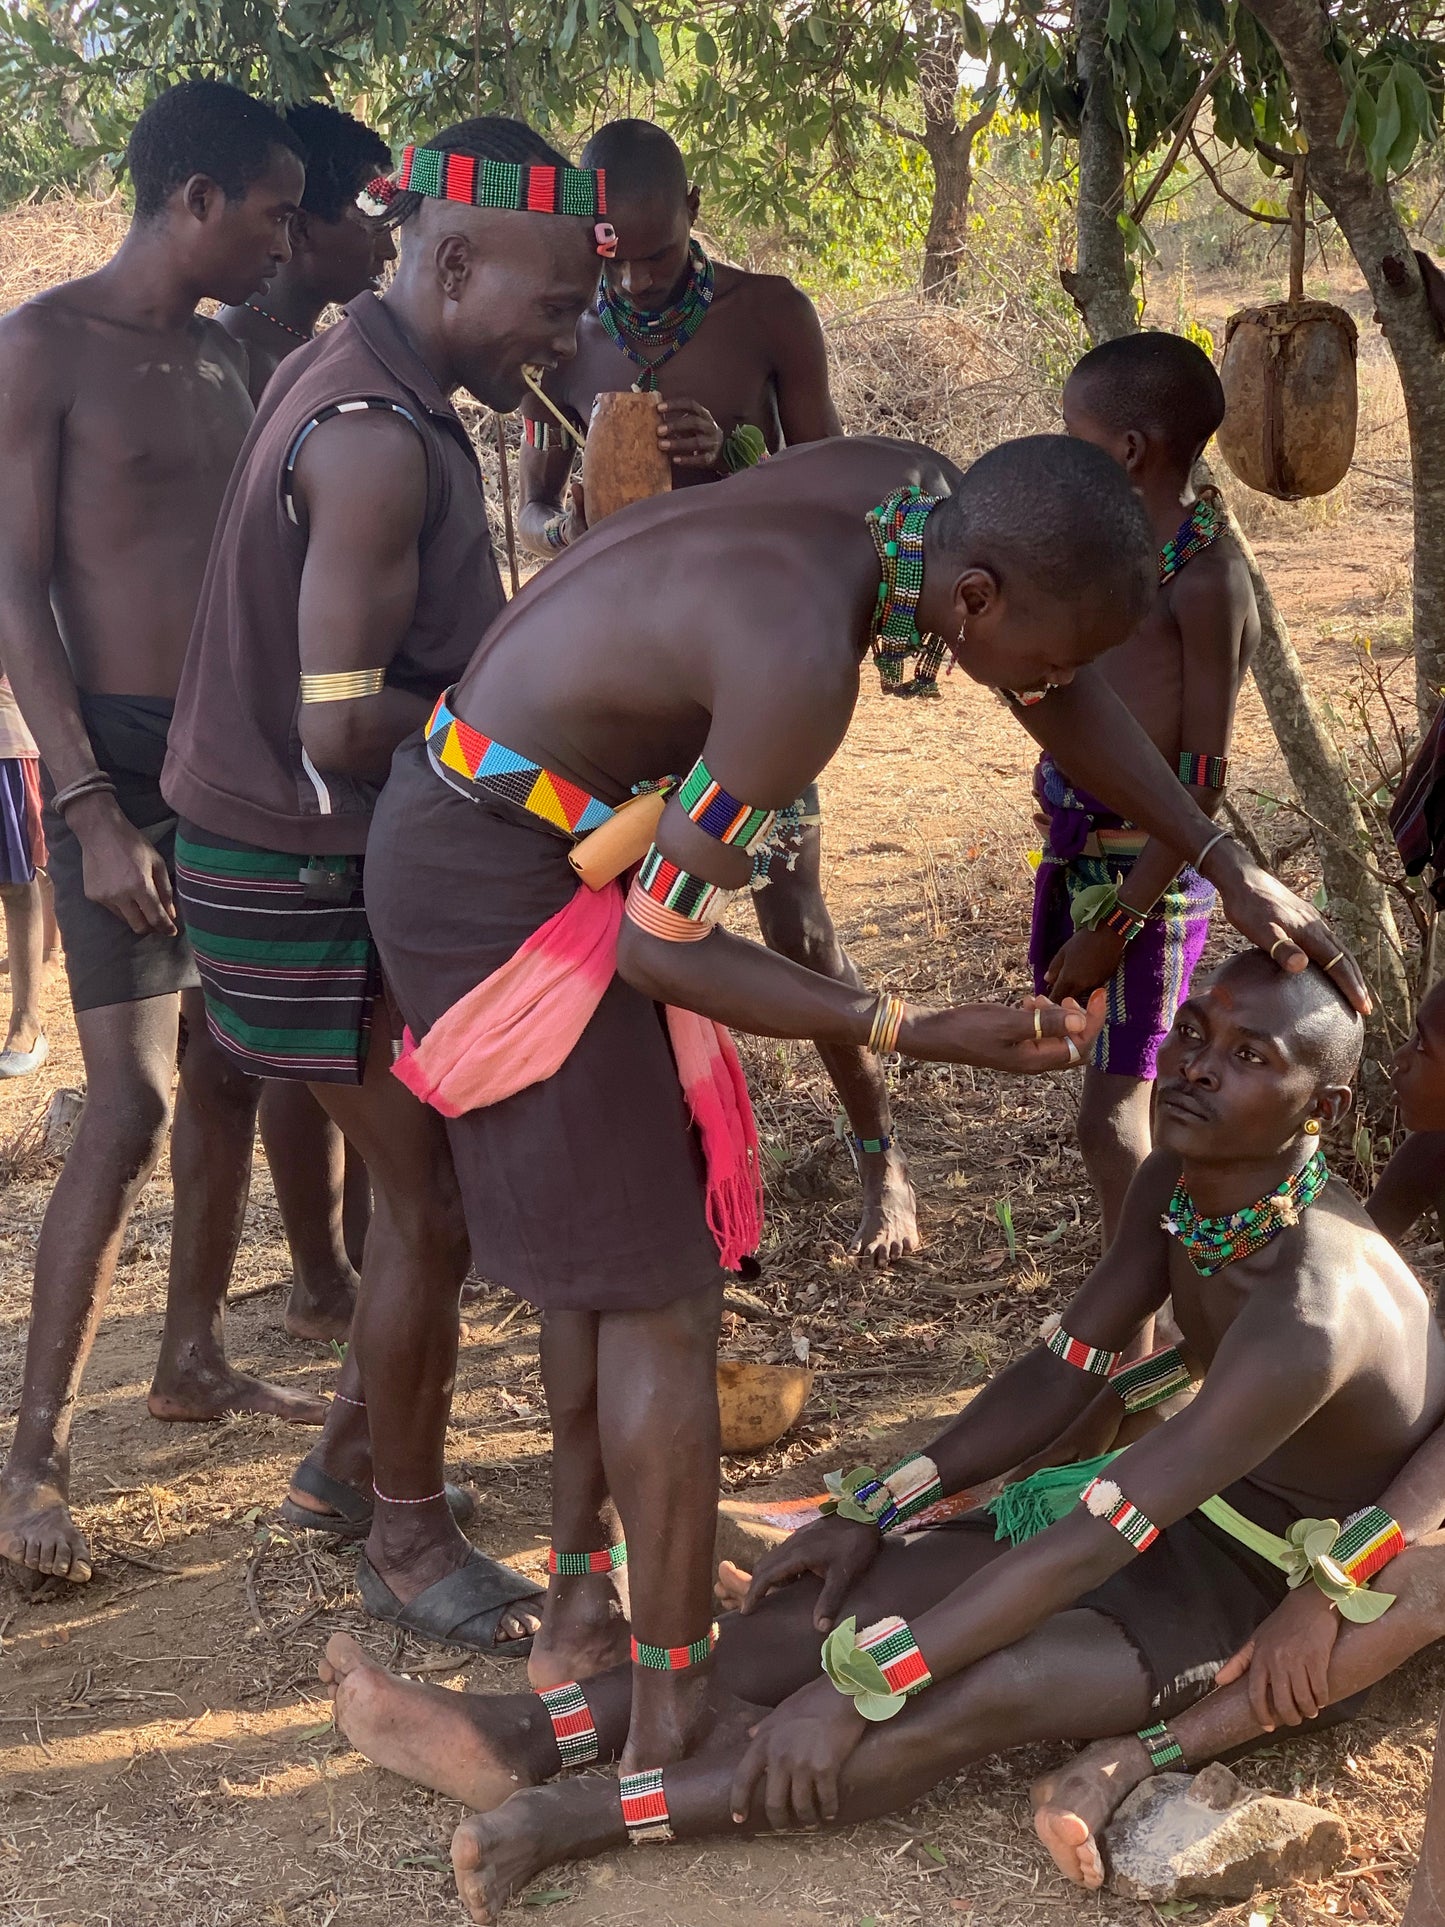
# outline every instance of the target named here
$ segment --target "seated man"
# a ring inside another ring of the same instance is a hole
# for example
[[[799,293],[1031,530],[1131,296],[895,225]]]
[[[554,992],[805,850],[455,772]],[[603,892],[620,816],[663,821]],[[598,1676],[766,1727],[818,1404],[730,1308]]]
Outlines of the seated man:
[[[1385,1584],[1397,1602],[1385,1617],[1360,1624],[1344,1620],[1332,1599],[1311,1585],[1294,1591],[1217,1675],[1217,1690],[1172,1722],[1166,1735],[1146,1740],[1138,1734],[1099,1742],[1034,1787],[1035,1827],[1063,1873],[1088,1889],[1101,1886],[1105,1871],[1096,1839],[1132,1788],[1161,1767],[1190,1771],[1283,1726],[1296,1726],[1371,1686],[1427,1645],[1445,1636],[1445,1535],[1436,1530],[1445,1518],[1445,1428],[1431,1437],[1353,1531],[1374,1571],[1391,1561]],[[1366,1208],[1381,1230],[1395,1238],[1410,1227],[1390,1175],[1420,1137],[1435,1139],[1445,1130],[1445,985],[1437,985],[1419,1006],[1415,1031],[1394,1060],[1393,1079],[1402,1119],[1411,1134],[1382,1177]],[[1445,1888],[1445,1816],[1432,1820],[1445,1792],[1438,1773],[1422,1866],[1408,1919],[1414,1927],[1441,1920]],[[1434,1897],[1429,1907],[1421,1897],[1427,1888]]]
[[[617,1753],[627,1728],[628,1680],[622,1669],[536,1700],[455,1696],[388,1678],[344,1636],[331,1641],[323,1668],[343,1730],[370,1758],[485,1810],[457,1832],[453,1864],[474,1920],[487,1920],[543,1866],[634,1841],[864,1819],[906,1804],[972,1759],[1011,1745],[1160,1720],[1189,1705],[1283,1596],[1296,1549],[1284,1536],[1303,1518],[1349,1512],[1386,1487],[1445,1414],[1445,1347],[1418,1283],[1323,1164],[1317,1134],[1347,1109],[1361,1026],[1318,971],[1287,977],[1256,953],[1234,959],[1182,1008],[1161,1056],[1158,1147],[1135,1180],[1119,1237],[1085,1283],[1052,1338],[995,1378],[929,1448],[879,1479],[869,1471],[833,1481],[839,1513],[797,1534],[760,1567],[741,1615],[727,1619],[718,1647],[709,1749],[665,1770],[623,1777],[620,1793],[598,1778],[512,1793],[569,1765]],[[1126,1342],[1172,1293],[1175,1316],[1205,1379],[1191,1406],[1114,1459],[1046,1473],[1007,1489],[993,1505],[899,1544],[893,1532],[938,1496],[988,1479],[1048,1441],[1087,1404]]]

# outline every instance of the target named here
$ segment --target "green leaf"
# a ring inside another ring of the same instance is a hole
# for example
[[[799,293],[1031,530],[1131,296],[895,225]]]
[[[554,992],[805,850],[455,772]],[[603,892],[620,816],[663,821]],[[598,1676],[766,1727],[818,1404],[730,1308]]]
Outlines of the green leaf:
[[[1129,26],[1130,10],[1130,0],[1110,0],[1105,26],[1106,40],[1116,44],[1123,40]]]
[[[921,1850],[940,1866],[946,1866],[948,1862],[945,1855],[936,1847],[926,1842],[920,1842]]]
[[[1383,180],[1388,172],[1390,154],[1401,132],[1402,120],[1401,106],[1393,66],[1379,89],[1375,102],[1377,120],[1374,134],[1368,145],[1368,155],[1372,171],[1378,179]]]
[[[884,1722],[896,1716],[906,1704],[905,1695],[888,1692],[879,1693],[861,1691],[854,1695],[854,1704],[860,1716],[866,1720],[876,1723]]]
[[[694,46],[697,57],[707,67],[715,67],[719,60],[719,52],[716,41],[706,29],[698,27],[694,37]]]
[[[628,38],[635,41],[638,36],[638,24],[635,16],[625,0],[614,0],[614,12],[619,24]]]
[[[294,1735],[295,1742],[299,1744],[311,1742],[324,1736],[333,1736],[337,1732],[334,1723],[331,1719],[327,1719]]]

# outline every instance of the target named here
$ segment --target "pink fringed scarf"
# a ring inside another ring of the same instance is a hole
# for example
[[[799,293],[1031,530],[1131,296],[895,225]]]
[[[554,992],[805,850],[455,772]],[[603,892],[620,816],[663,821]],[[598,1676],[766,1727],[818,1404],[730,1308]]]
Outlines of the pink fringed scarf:
[[[417,1097],[450,1118],[493,1104],[555,1074],[575,1048],[614,974],[624,897],[614,882],[598,892],[580,885],[570,902],[530,936],[511,959],[445,1011],[418,1045],[408,1028],[394,1072]],[[701,1139],[707,1173],[706,1216],[723,1268],[733,1270],[758,1247],[762,1226],[762,1188],[756,1128],[742,1068],[728,1030],[699,1014],[668,1005],[666,1019],[686,1104]]]

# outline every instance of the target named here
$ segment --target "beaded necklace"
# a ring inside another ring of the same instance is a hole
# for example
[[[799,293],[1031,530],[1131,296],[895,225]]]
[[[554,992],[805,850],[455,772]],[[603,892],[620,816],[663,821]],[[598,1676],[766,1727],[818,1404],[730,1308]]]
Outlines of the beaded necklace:
[[[915,614],[923,585],[924,526],[940,498],[929,496],[915,486],[895,491],[866,517],[878,555],[881,578],[868,642],[885,693],[937,695],[937,674],[947,650],[941,637],[919,633]],[[905,685],[902,678],[903,664],[910,657],[916,658],[913,675]]]
[[[655,314],[637,309],[626,297],[609,291],[604,277],[599,283],[595,311],[605,332],[642,371],[633,387],[644,392],[656,389],[657,372],[693,338],[708,313],[714,294],[714,266],[695,238],[689,246],[689,276],[679,300]],[[660,353],[643,352],[660,348]]]
[[[1330,1179],[1322,1149],[1316,1149],[1305,1165],[1262,1199],[1238,1211],[1214,1217],[1201,1216],[1180,1178],[1159,1224],[1165,1232],[1179,1239],[1197,1272],[1206,1277],[1265,1246],[1287,1228],[1298,1223],[1300,1214],[1316,1200]]]
[[[1211,493],[1199,497],[1191,506],[1188,514],[1174,536],[1163,545],[1159,557],[1159,579],[1162,586],[1173,579],[1187,563],[1210,546],[1227,529],[1227,515],[1220,500]]]
[[[303,342],[309,342],[313,337],[311,333],[301,331],[288,324],[253,300],[247,298],[242,306],[261,316],[283,331]]]

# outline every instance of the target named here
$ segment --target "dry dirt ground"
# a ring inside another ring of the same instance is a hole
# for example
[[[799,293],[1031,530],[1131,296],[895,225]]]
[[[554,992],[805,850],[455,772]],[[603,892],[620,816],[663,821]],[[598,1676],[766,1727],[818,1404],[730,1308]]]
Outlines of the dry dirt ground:
[[[0,1919],[81,1927],[366,1927],[461,1919],[445,1860],[457,1809],[366,1765],[332,1732],[313,1669],[331,1629],[355,1629],[380,1657],[461,1682],[462,1669],[367,1626],[352,1587],[354,1559],[270,1526],[298,1435],[267,1420],[171,1428],[148,1419],[142,1402],[161,1324],[171,1196],[164,1169],[138,1211],[76,1418],[75,1500],[98,1555],[95,1580],[30,1601],[0,1588]],[[1079,1277],[1095,1241],[1090,1201],[1072,1144],[1070,1087],[908,1063],[897,1076],[898,1113],[923,1198],[928,1251],[891,1278],[863,1277],[843,1255],[853,1211],[850,1175],[816,1060],[802,1047],[752,1044],[748,1054],[769,1161],[771,1225],[756,1306],[729,1317],[726,1350],[780,1360],[807,1345],[819,1377],[802,1425],[780,1452],[725,1466],[730,1490],[799,1489],[801,1463],[885,1452],[1023,1344]],[[906,705],[869,693],[826,788],[828,896],[865,975],[934,1002],[1022,989],[1030,838],[1026,744],[992,697],[954,676],[936,705]],[[1026,1785],[1053,1749],[985,1761],[908,1814],[831,1839],[678,1849],[560,1870],[526,1898],[559,1926],[712,1921],[720,1904],[739,1924],[1092,1920],[1130,1923],[1150,1910],[1068,1889],[1037,1849],[1026,1824]],[[1398,1919],[1415,1850],[1445,1660],[1427,1655],[1339,1734],[1255,1757],[1246,1776],[1335,1806],[1351,1823],[1356,1857],[1344,1876],[1279,1897],[1280,1920]],[[499,1292],[468,1311],[449,1463],[480,1495],[477,1538],[534,1572],[545,1547],[547,1437],[535,1364],[535,1321]],[[1398,619],[1409,528],[1397,493],[1381,485],[1331,521],[1302,513],[1262,544],[1317,689],[1341,691],[1350,670],[1346,638]],[[325,1388],[335,1360],[286,1340],[279,1321],[288,1261],[260,1154],[229,1330],[234,1357],[283,1381]],[[0,1445],[18,1398],[32,1256],[52,1171],[23,1156],[0,1204]],[[59,981],[46,1004],[54,1057],[41,1075],[0,1094],[0,1140],[14,1144],[55,1091],[82,1078]],[[1253,690],[1246,692],[1239,746],[1240,790],[1281,781]],[[517,1670],[487,1663],[469,1674],[481,1690],[505,1688]]]

